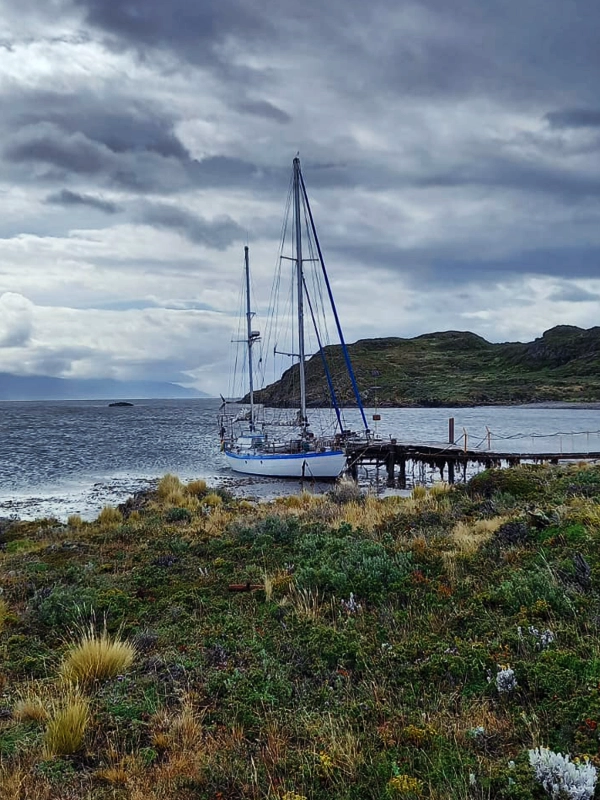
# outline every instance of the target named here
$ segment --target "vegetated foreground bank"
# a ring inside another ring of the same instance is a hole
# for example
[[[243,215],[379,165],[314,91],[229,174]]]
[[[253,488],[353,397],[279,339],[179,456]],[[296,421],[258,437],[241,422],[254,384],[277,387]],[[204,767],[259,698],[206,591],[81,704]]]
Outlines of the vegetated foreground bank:
[[[410,339],[394,338],[360,340],[348,348],[365,404],[387,407],[499,405],[555,401],[600,401],[600,326],[586,330],[571,326],[557,326],[533,342],[493,344],[473,333],[452,331],[427,334]],[[256,394],[258,401],[268,406],[297,406],[298,367],[294,366],[285,372],[280,380]],[[307,395],[309,406],[330,405],[329,392],[320,354],[315,355],[307,362]],[[332,346],[325,349],[340,405],[353,404],[352,388],[347,377],[340,346]]]
[[[576,780],[593,782],[593,764],[600,763],[600,467],[539,467],[483,472],[465,486],[416,489],[412,498],[362,497],[354,485],[342,484],[326,496],[299,495],[259,505],[208,490],[201,480],[183,487],[172,475],[163,478],[155,495],[140,496],[120,509],[105,509],[94,524],[72,517],[66,526],[50,520],[4,524],[2,529],[0,621],[1,629],[0,798],[206,798],[352,799],[377,798],[538,798],[547,796],[529,764],[529,751],[538,745],[592,760],[570,765]]]

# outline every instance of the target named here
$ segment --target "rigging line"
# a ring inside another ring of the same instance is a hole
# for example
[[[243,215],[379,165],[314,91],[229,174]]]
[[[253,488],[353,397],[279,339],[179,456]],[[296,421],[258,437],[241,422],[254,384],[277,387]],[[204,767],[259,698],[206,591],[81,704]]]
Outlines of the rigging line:
[[[315,243],[317,249],[335,320],[347,367],[350,377],[354,393],[361,415],[366,432],[368,433],[369,429],[358,387],[343,334],[326,269],[315,226],[307,195],[306,189],[302,173],[299,172],[300,181],[305,200],[314,237]]]
[[[273,377],[275,380],[275,358],[271,356],[271,343],[276,333],[275,327],[278,316],[279,295],[281,276],[281,256],[285,247],[285,243],[289,221],[290,211],[293,189],[293,180],[290,176],[286,201],[280,230],[279,245],[273,281],[272,282],[268,306],[267,327],[265,338],[265,362],[263,366],[263,385],[269,364],[273,364]]]
[[[312,302],[306,284],[304,280],[305,295],[311,316],[322,362],[325,372],[326,378],[334,408],[338,422],[340,433],[343,433],[343,427],[336,394],[332,381],[331,376],[323,348],[321,342],[316,320],[313,310]]]
[[[591,435],[596,435],[600,434],[600,430],[596,430],[592,431],[581,431],[559,432],[550,433],[546,434],[542,433],[521,433],[506,435],[500,434],[493,431],[490,431],[491,436],[504,440],[524,438],[550,438],[560,436]]]
[[[319,278],[319,273],[318,269],[312,268],[310,272],[313,287],[315,295],[319,302],[316,302],[317,312],[316,316],[320,317],[319,324],[319,330],[323,330],[325,334],[324,338],[326,343],[330,344],[330,338],[327,323],[327,318],[325,310],[325,304],[323,300],[323,291],[322,282]],[[302,196],[302,204],[303,208],[307,242],[311,265],[319,259],[316,256],[313,238],[311,234],[307,209],[304,196]]]

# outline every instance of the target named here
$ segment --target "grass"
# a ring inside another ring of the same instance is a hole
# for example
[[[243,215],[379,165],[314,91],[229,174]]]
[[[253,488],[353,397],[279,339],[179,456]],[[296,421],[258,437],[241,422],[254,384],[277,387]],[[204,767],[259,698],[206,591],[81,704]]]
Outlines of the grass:
[[[82,631],[78,643],[71,648],[63,660],[61,667],[61,674],[66,681],[75,684],[85,684],[114,677],[128,671],[135,659],[135,648],[130,644],[111,637],[104,626],[102,633],[97,633],[92,622],[89,627]]]
[[[62,701],[54,702],[51,708],[44,736],[44,754],[48,757],[71,755],[79,751],[83,745],[85,735],[90,719],[88,700],[77,692],[72,692]]]
[[[232,499],[199,483],[185,485],[169,475],[138,510],[114,523],[14,522],[3,531],[7,544],[29,542],[29,547],[6,547],[0,554],[5,623],[0,630],[2,713],[0,720],[0,798],[116,800],[283,800],[378,800],[382,798],[542,800],[528,761],[528,749],[541,744],[576,758],[588,755],[600,768],[600,638],[600,466],[582,467],[520,468],[484,473],[467,486],[439,486],[407,498],[363,496],[348,486],[323,497],[304,493],[266,503]],[[513,668],[518,687],[506,696],[499,693],[495,679],[501,664]],[[101,629],[89,625],[70,635],[84,615],[106,620]],[[260,588],[232,592],[230,584]],[[171,504],[179,493],[185,505]]]
[[[123,522],[123,517],[120,511],[116,508],[109,506],[105,506],[100,513],[98,517],[98,524],[105,526],[113,526]],[[75,525],[72,527],[79,527],[79,522],[75,520]],[[73,520],[73,517],[69,518]]]

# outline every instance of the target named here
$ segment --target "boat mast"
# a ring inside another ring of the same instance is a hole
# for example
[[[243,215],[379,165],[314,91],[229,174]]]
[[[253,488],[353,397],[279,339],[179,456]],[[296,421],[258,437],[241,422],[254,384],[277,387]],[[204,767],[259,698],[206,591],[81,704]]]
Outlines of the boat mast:
[[[245,246],[244,250],[245,258],[246,299],[247,335],[248,359],[249,390],[250,406],[250,430],[255,431],[254,408],[253,383],[253,372],[252,349],[253,342],[257,337],[253,335],[252,328],[252,320],[253,314],[251,310],[250,280],[249,257],[249,247]]]
[[[298,343],[300,386],[300,423],[303,429],[308,425],[306,410],[305,350],[304,329],[303,286],[304,282],[303,273],[302,246],[302,230],[300,208],[301,182],[300,161],[298,156],[293,159],[293,186],[295,233],[295,243],[297,267],[297,291],[298,313]]]

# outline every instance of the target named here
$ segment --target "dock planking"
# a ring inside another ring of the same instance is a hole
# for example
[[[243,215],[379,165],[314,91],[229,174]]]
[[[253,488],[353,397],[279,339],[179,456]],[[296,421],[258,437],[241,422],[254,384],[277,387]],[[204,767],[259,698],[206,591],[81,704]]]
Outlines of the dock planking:
[[[396,484],[396,469],[398,469],[397,485],[401,488],[406,488],[406,467],[408,462],[425,464],[439,470],[442,480],[446,476],[449,483],[454,483],[459,469],[465,477],[469,464],[479,464],[485,468],[498,467],[503,465],[514,466],[524,462],[542,463],[547,462],[556,464],[560,461],[600,460],[600,451],[565,452],[530,452],[526,453],[475,448],[466,448],[456,444],[442,443],[402,442],[392,438],[388,441],[372,440],[368,442],[348,443],[346,449],[348,469],[353,478],[357,479],[359,467],[367,464],[385,468],[389,482]]]

